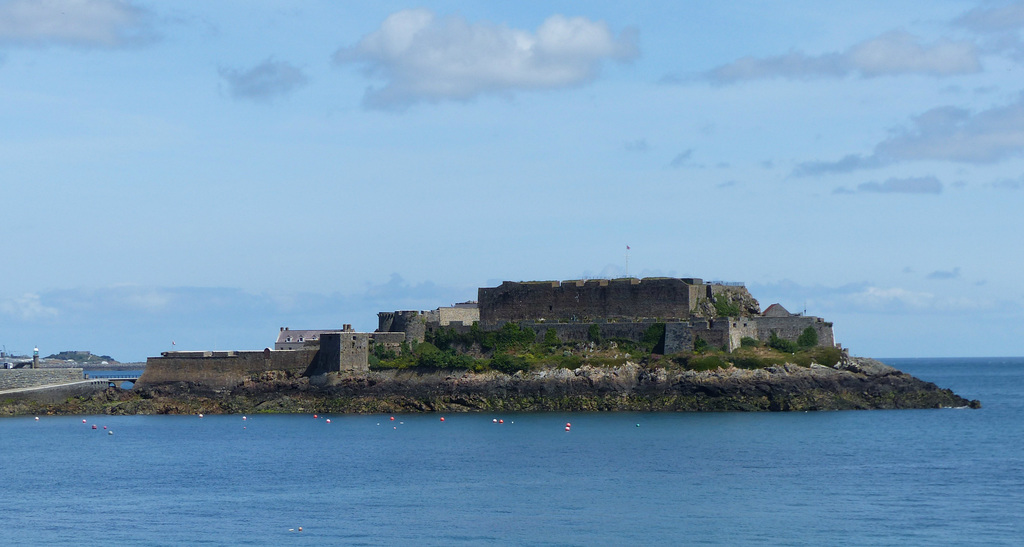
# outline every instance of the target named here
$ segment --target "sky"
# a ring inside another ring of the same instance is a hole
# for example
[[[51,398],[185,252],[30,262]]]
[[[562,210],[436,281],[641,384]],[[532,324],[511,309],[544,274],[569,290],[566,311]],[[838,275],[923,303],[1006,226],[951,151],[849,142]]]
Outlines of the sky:
[[[476,299],[476,289],[502,282],[661,275],[744,282],[764,308],[773,303],[833,321],[837,341],[857,355],[881,357],[1024,356],[1024,219],[1024,2],[953,1],[625,2],[419,2],[259,1],[0,0],[0,345],[13,354],[83,350],[135,362],[168,350],[259,349],[272,345],[279,329],[375,328],[377,311],[433,308]]]

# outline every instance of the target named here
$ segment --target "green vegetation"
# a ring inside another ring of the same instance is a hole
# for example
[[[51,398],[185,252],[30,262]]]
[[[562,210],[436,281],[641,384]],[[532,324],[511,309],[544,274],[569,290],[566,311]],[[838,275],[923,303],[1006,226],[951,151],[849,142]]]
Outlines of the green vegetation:
[[[732,317],[740,315],[740,307],[736,304],[732,303],[728,296],[722,294],[714,299],[714,305],[717,315],[723,317]]]
[[[776,332],[773,331],[767,344],[771,348],[780,351],[790,353],[795,353],[798,348],[797,344],[791,341],[779,337]]]
[[[812,327],[808,326],[797,339],[797,345],[801,348],[808,348],[816,346],[819,340],[817,332]]]
[[[641,344],[647,353],[663,353],[664,349],[664,342],[666,325],[663,323],[655,323],[646,329],[641,336]]]
[[[700,354],[705,352],[709,347],[708,343],[699,336],[694,338],[693,347],[693,352],[696,354]]]
[[[740,348],[730,353],[724,348],[715,347],[699,336],[694,338],[694,351],[661,358],[657,355],[663,352],[666,324],[654,323],[642,333],[639,341],[601,337],[599,324],[589,325],[586,342],[561,342],[555,328],[546,329],[540,339],[534,330],[509,322],[498,331],[483,332],[475,324],[468,332],[460,333],[452,328],[440,328],[427,333],[425,343],[403,344],[399,352],[379,346],[373,347],[369,360],[371,370],[396,369],[459,369],[480,372],[492,370],[512,375],[517,372],[553,368],[575,369],[583,365],[602,367],[620,366],[628,361],[665,367],[699,371],[731,367],[757,369],[789,363],[805,367],[815,363],[830,367],[838,363],[842,353],[837,348],[817,347],[817,336],[813,328],[805,329],[797,343],[783,339],[774,333],[766,344],[747,336],[740,340]]]

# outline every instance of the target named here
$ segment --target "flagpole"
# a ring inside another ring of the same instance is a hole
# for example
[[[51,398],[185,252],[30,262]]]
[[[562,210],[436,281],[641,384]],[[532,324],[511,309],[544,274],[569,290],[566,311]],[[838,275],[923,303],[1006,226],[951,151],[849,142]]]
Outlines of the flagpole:
[[[625,277],[629,279],[629,256],[630,246],[626,244],[625,266]]]

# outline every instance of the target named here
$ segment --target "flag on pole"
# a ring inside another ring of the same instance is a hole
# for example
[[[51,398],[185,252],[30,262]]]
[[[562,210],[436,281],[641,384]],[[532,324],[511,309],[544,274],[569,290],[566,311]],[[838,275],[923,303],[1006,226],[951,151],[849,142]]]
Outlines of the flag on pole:
[[[626,245],[626,249],[629,250],[630,250],[630,246],[628,245]]]

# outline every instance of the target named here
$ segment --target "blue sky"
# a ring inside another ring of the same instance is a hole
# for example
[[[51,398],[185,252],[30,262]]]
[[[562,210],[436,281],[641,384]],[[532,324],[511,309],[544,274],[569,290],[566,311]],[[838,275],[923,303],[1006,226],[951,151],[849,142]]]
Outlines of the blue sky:
[[[0,0],[0,341],[10,351],[85,349],[128,362],[176,349],[259,349],[272,344],[278,328],[375,328],[377,311],[430,308],[476,298],[476,288],[513,280],[622,276],[627,272],[745,282],[764,307],[774,302],[834,321],[838,341],[860,356],[1024,355],[1024,293],[1017,275],[1024,267],[1024,2],[912,1],[788,2],[584,2],[156,2],[101,0]]]

